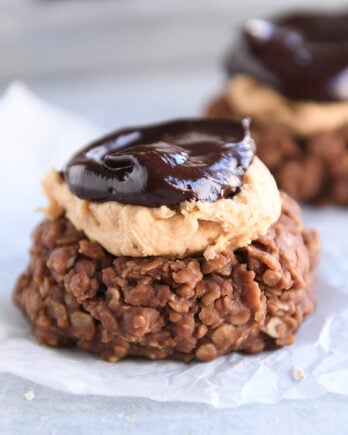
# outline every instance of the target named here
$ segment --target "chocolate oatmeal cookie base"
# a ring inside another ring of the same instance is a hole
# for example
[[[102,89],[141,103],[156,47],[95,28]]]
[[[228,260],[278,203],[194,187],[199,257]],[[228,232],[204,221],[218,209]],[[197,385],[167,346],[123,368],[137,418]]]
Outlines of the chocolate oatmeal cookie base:
[[[100,245],[87,239],[83,233],[76,230],[65,217],[41,223],[35,231],[29,267],[19,279],[14,294],[14,300],[29,320],[35,336],[40,343],[52,346],[76,346],[84,350],[97,353],[107,360],[116,361],[128,355],[141,356],[152,359],[177,358],[188,361],[194,358],[205,362],[231,351],[259,352],[266,348],[273,348],[294,343],[294,335],[305,317],[312,313],[314,306],[312,282],[318,251],[317,233],[303,230],[298,205],[283,193],[282,198],[283,207],[280,219],[268,230],[267,234],[243,249],[226,251],[208,262],[201,256],[175,260],[158,257],[141,258],[115,257],[106,252]]]
[[[348,127],[337,131],[321,133],[305,138],[297,137],[280,126],[260,126],[254,123],[252,130],[253,136],[257,145],[257,154],[270,170],[274,176],[280,189],[284,190],[297,201],[322,204],[329,203],[341,205],[348,205]],[[235,116],[229,107],[225,97],[221,96],[211,103],[207,110],[207,117],[222,118]]]

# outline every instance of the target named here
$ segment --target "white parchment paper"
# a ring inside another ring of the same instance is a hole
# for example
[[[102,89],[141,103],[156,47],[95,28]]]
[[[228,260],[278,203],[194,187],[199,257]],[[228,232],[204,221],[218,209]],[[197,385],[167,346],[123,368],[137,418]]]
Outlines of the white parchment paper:
[[[99,128],[81,118],[64,113],[39,100],[20,84],[14,84],[0,100],[0,178],[1,218],[0,247],[0,371],[15,374],[41,384],[72,393],[112,396],[144,397],[162,401],[175,401],[207,403],[223,409],[249,403],[276,403],[283,399],[312,399],[329,391],[348,396],[348,210],[333,208],[303,210],[307,225],[321,230],[322,254],[317,285],[318,305],[315,314],[306,321],[297,335],[295,345],[276,351],[253,356],[232,354],[209,363],[154,362],[143,360],[125,360],[114,364],[101,361],[95,356],[75,350],[53,349],[39,346],[32,337],[27,323],[11,302],[11,292],[16,278],[28,262],[29,234],[41,215],[33,213],[36,207],[45,204],[39,183],[44,171],[53,165],[59,168],[76,149],[100,133]],[[304,379],[297,382],[292,376],[295,367],[303,371]]]

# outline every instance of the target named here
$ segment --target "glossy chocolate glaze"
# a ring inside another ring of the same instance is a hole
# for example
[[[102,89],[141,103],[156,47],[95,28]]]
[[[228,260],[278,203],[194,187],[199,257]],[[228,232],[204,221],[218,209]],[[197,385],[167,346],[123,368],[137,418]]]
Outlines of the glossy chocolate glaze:
[[[164,205],[174,208],[184,201],[215,201],[222,198],[230,198],[239,191],[242,184],[242,178],[254,155],[254,143],[250,136],[248,119],[240,120],[214,120],[193,119],[189,120],[178,120],[145,127],[126,128],[115,132],[91,144],[76,154],[66,166],[64,176],[71,191],[80,198],[92,201],[117,201],[128,204],[156,207]]]
[[[324,101],[348,100],[348,13],[304,13],[292,13],[273,20],[252,19],[245,24],[239,46],[229,56],[227,60],[227,69],[230,74],[247,73],[275,88],[283,94],[293,99]]]

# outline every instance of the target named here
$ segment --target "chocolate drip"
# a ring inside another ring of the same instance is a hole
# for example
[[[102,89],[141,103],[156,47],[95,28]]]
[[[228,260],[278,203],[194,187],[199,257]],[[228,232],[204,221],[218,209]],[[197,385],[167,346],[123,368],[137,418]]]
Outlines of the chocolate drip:
[[[222,198],[230,198],[239,191],[242,184],[242,178],[253,157],[254,143],[250,136],[248,118],[242,121],[232,120],[213,120],[193,119],[168,122],[152,126],[129,128],[117,131],[91,144],[75,155],[65,168],[64,177],[71,191],[80,198],[92,201],[118,201],[123,203],[151,207],[158,207],[163,205],[174,208],[184,201],[215,201]]]
[[[227,59],[227,69],[230,74],[247,73],[273,87],[285,95],[293,99],[324,101],[348,100],[348,13],[337,14],[323,13],[295,13],[272,20],[252,19],[245,24],[242,36],[239,45]]]

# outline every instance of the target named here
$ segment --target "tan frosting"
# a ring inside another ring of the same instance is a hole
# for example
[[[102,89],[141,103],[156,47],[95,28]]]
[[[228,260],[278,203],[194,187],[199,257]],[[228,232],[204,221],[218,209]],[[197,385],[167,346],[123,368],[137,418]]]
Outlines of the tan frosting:
[[[336,130],[348,124],[348,102],[323,103],[308,101],[301,101],[291,100],[283,96],[270,87],[260,82],[248,75],[241,74],[233,77],[229,84],[227,92],[227,100],[233,112],[241,116],[249,116],[257,122],[263,125],[278,123],[282,124],[294,133],[305,136],[311,135],[317,133]]]
[[[192,254],[203,252],[206,258],[212,258],[230,244],[234,249],[245,246],[262,234],[279,218],[281,205],[279,192],[273,178],[262,162],[256,157],[244,176],[242,190],[231,199],[222,199],[213,203],[205,202],[186,202],[181,204],[179,210],[173,210],[165,206],[158,208],[128,205],[113,201],[105,202],[92,202],[81,199],[71,193],[67,185],[55,170],[49,171],[43,181],[44,190],[50,202],[45,211],[49,218],[55,218],[65,212],[68,218],[78,229],[83,230],[90,239],[98,242],[108,251],[117,256],[121,255],[138,257],[151,256],[182,257]]]

